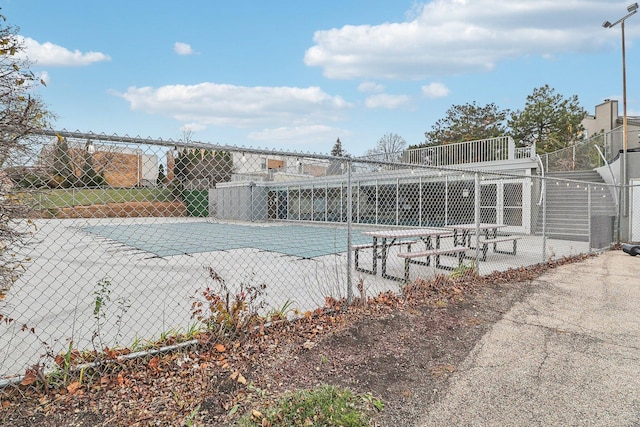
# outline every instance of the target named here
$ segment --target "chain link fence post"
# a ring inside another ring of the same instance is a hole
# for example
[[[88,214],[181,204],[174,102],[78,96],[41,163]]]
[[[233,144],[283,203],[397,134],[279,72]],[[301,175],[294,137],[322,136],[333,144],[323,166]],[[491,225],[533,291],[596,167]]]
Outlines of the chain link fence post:
[[[350,159],[346,159],[347,183],[347,246],[348,250],[347,263],[347,302],[351,304],[353,297],[352,276],[351,272],[352,248],[352,202],[353,198],[352,191],[352,163]],[[366,296],[362,295],[360,296],[363,298]],[[374,252],[375,248],[373,248]]]

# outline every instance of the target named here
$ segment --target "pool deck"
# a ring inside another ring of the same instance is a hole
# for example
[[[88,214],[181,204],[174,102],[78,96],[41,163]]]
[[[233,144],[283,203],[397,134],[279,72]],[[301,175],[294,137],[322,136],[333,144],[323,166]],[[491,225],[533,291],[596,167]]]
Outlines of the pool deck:
[[[114,240],[90,234],[82,229],[88,226],[206,222],[203,218],[146,218],[112,219],[37,220],[37,233],[28,254],[31,259],[24,274],[14,285],[0,304],[0,312],[16,320],[11,324],[0,327],[0,378],[22,373],[26,367],[39,361],[39,356],[49,349],[56,353],[67,347],[70,339],[77,348],[100,348],[117,345],[129,346],[137,339],[157,339],[162,332],[183,331],[194,322],[191,316],[193,300],[205,289],[215,285],[209,276],[209,267],[224,279],[233,293],[242,285],[266,284],[264,300],[268,308],[281,308],[288,301],[302,312],[324,306],[325,296],[346,297],[348,277],[347,271],[348,259],[346,252],[306,258],[278,252],[246,247],[208,252],[184,253],[180,255],[161,256],[120,243]],[[518,243],[517,255],[495,254],[490,251],[486,262],[480,264],[480,274],[539,263],[544,260],[542,248],[543,240],[541,236],[524,236]],[[367,295],[372,296],[384,291],[400,291],[401,283],[353,270],[351,262],[350,278],[355,293],[355,283],[363,279]],[[546,258],[556,258],[588,252],[588,243],[553,240],[546,240]],[[109,297],[96,317],[94,312],[99,283],[108,283]],[[427,278],[447,271],[412,265],[411,278]],[[403,275],[403,265],[392,249],[389,255],[388,271],[395,275]],[[251,226],[292,226],[292,223],[252,223]],[[35,330],[35,335],[19,330],[23,324]],[[98,330],[100,339],[91,339]],[[359,232],[368,228],[354,227]],[[324,224],[324,228],[338,224]]]

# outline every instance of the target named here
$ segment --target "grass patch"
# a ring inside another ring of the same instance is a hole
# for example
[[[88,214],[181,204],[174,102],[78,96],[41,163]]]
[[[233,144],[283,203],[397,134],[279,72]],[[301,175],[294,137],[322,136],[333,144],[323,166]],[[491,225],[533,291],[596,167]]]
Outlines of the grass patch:
[[[92,188],[88,189],[59,189],[39,191],[32,195],[37,205],[42,209],[52,209],[79,206],[87,206],[97,204],[133,202],[159,202],[174,201],[175,199],[170,189],[156,188]]]
[[[241,418],[237,425],[241,427],[270,426],[318,426],[331,427],[335,426],[350,427],[363,427],[372,425],[372,412],[383,410],[383,402],[369,394],[357,395],[348,390],[328,385],[324,385],[311,390],[305,390],[286,395],[273,404],[262,410],[253,410]]]

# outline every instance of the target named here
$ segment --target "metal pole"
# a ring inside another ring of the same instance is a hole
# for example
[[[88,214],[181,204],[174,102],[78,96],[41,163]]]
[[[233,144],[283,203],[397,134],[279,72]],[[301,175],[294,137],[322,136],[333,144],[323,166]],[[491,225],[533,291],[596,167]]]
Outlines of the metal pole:
[[[396,225],[400,225],[399,222],[399,212],[400,208],[399,201],[400,196],[399,191],[399,179],[396,179],[396,196],[395,194],[396,201],[396,205],[395,214],[396,212],[395,218],[396,216],[395,223]]]
[[[592,201],[591,186],[587,183],[588,199],[587,209],[588,211],[588,231],[589,235],[588,239],[589,243],[589,253],[592,253],[592,248],[593,244],[592,237],[592,223],[591,219],[592,209]]]
[[[543,245],[542,252],[542,262],[544,263],[546,260],[546,221],[547,213],[546,211],[547,205],[546,201],[547,197],[547,179],[543,177],[542,182],[542,197],[543,195],[542,202],[543,202],[542,209],[542,237],[543,237],[542,241]]]
[[[448,176],[445,176],[445,216],[444,218],[445,222],[445,226],[449,225],[448,218]]]
[[[625,32],[624,30],[625,24],[624,19],[621,23],[622,43],[622,60],[623,82],[623,167],[623,178],[622,183],[624,187],[623,198],[623,215],[627,216],[627,160],[628,138],[627,111],[626,79],[626,66],[625,43]]]
[[[419,227],[422,227],[422,203],[423,205],[422,194],[423,190],[422,189],[422,177],[419,177],[419,222],[418,220]]]
[[[351,273],[352,261],[352,252],[353,254],[352,245],[352,199],[351,174],[351,163],[348,159],[346,164],[347,170],[347,245],[348,249],[347,266],[347,303],[351,304],[353,298],[352,277]]]
[[[478,274],[480,273],[479,268],[479,262],[480,246],[479,242],[480,234],[480,207],[481,197],[480,176],[478,172],[475,172],[475,182],[474,201],[475,213],[474,211],[475,219],[475,224],[476,228],[475,233],[475,245],[476,251],[475,260],[476,270]]]

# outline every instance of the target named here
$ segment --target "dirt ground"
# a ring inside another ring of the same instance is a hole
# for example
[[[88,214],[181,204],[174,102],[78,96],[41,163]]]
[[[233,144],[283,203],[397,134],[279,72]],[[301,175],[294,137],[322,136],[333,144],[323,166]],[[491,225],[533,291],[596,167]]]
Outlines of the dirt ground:
[[[95,375],[92,381],[57,391],[23,391],[2,395],[0,422],[13,426],[39,426],[189,425],[228,426],[243,412],[274,399],[283,392],[311,388],[321,383],[345,386],[359,393],[370,393],[384,402],[384,410],[376,414],[375,426],[412,426],[447,389],[448,379],[483,335],[515,303],[531,292],[532,280],[547,269],[569,260],[481,278],[473,277],[465,280],[418,283],[407,289],[406,296],[380,295],[363,307],[351,307],[345,312],[341,302],[328,300],[328,311],[293,322],[272,326],[243,341],[223,346],[203,345],[195,349],[137,361]]]
[[[362,318],[345,329],[322,338],[312,349],[293,352],[286,357],[279,357],[275,360],[262,360],[261,377],[268,378],[272,376],[287,389],[293,390],[326,383],[344,386],[362,393],[369,392],[383,400],[385,407],[377,420],[379,426],[412,426],[446,390],[448,379],[487,330],[515,303],[530,291],[530,281],[521,283],[494,285],[475,290],[472,294],[461,296],[452,302],[442,302],[392,310],[382,318]]]

